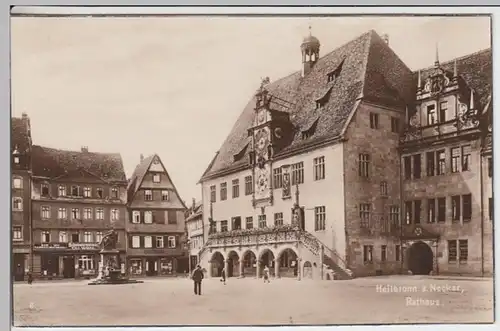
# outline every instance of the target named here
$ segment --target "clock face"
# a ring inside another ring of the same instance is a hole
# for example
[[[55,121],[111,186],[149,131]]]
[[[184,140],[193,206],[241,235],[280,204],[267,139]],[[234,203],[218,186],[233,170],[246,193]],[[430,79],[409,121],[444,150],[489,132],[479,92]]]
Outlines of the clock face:
[[[255,148],[256,148],[258,152],[264,152],[267,147],[269,140],[269,138],[267,132],[264,130],[262,129],[258,131],[255,137]]]
[[[262,173],[258,178],[258,188],[260,193],[264,193],[268,186],[268,179],[265,173]]]

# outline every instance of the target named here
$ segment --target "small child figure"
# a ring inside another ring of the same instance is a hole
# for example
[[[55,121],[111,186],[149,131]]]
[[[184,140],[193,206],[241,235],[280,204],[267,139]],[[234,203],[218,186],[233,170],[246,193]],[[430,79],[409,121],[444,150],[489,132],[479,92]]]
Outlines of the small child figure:
[[[267,265],[264,267],[263,274],[264,283],[270,283],[269,270],[268,266]]]

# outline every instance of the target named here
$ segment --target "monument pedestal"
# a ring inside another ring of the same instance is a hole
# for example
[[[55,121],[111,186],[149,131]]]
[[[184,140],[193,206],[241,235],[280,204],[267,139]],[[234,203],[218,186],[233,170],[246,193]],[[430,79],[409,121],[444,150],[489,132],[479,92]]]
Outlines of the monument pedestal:
[[[122,284],[139,283],[143,283],[143,281],[137,280],[131,280],[124,276],[121,272],[121,267],[118,263],[119,251],[116,249],[104,249],[99,252],[101,258],[99,263],[99,267],[98,274],[97,278],[91,281],[88,285],[103,285]]]

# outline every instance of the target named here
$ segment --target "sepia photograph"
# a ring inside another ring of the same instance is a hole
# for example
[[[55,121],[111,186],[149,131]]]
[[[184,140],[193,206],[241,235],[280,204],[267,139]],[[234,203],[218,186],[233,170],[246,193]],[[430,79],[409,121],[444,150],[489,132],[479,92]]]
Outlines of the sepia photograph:
[[[50,15],[10,14],[11,109],[10,165],[11,169],[11,242],[12,322],[15,327],[71,326],[263,326],[459,323],[494,323],[493,83],[491,15],[333,15],[328,15]]]

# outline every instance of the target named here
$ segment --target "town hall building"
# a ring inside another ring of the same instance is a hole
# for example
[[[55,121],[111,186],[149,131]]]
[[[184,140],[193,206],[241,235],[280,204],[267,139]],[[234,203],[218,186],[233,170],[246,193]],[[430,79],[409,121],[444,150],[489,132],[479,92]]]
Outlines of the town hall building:
[[[360,276],[401,273],[427,274],[431,273],[489,274],[492,270],[492,214],[482,210],[492,210],[491,113],[492,58],[491,48],[441,65],[437,56],[433,66],[413,73],[389,46],[387,37],[382,38],[373,30],[320,57],[320,41],[310,34],[301,43],[302,69],[276,81],[266,78],[247,105],[201,178],[203,215],[206,237],[205,243],[199,254],[200,262],[210,276],[219,276],[224,267],[229,277],[260,277],[266,265],[273,276],[324,279],[346,279]]]

